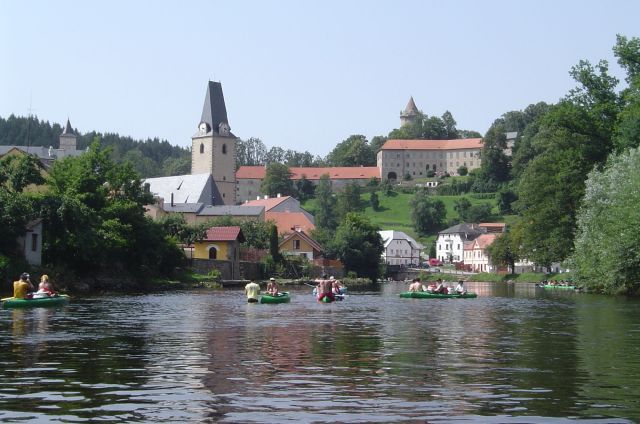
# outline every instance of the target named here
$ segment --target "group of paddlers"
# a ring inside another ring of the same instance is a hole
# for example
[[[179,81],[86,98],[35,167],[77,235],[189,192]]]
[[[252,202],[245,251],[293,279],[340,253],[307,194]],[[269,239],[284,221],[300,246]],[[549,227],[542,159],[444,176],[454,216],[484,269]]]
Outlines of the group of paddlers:
[[[445,286],[442,279],[439,279],[435,282],[430,283],[426,286],[422,283],[420,278],[414,278],[411,283],[409,287],[409,292],[426,292],[436,294],[458,294],[462,295],[467,293],[467,291],[462,280],[460,280],[455,288]]]
[[[540,284],[540,285],[545,286],[560,286],[564,287],[573,286],[575,285],[570,281],[560,280],[561,281],[554,280],[548,281],[550,280],[543,280]]]
[[[19,279],[13,283],[13,297],[16,299],[33,299],[47,297],[58,296],[50,281],[48,275],[42,275],[37,292],[30,279],[30,275],[27,273],[22,273]]]
[[[258,296],[260,293],[260,286],[252,279],[245,287],[245,293],[249,302],[258,302]],[[273,296],[278,296],[278,286],[276,280],[272,276],[267,284],[266,290],[266,294]]]
[[[336,301],[336,295],[342,295],[344,288],[341,282],[332,276],[328,277],[325,273],[322,277],[313,281],[317,284],[316,290],[317,300],[322,302],[326,298],[331,301]]]

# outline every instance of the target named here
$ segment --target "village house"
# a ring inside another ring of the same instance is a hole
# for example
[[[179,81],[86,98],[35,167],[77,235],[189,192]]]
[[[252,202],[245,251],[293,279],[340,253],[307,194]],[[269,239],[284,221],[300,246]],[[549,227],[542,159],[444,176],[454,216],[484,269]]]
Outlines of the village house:
[[[491,259],[486,249],[491,245],[498,235],[494,233],[487,233],[480,235],[472,241],[468,241],[464,243],[464,257],[463,262],[466,270],[474,272],[494,272],[498,269],[491,263]]]
[[[420,256],[423,246],[405,233],[401,231],[390,230],[378,231],[384,243],[384,250],[382,254],[382,258],[383,262],[390,265],[419,266],[420,260]]]
[[[40,266],[42,262],[42,242],[43,228],[42,219],[33,220],[27,223],[25,230],[25,234],[18,238],[18,244],[27,262],[31,265]]]
[[[49,170],[56,159],[61,159],[69,157],[75,157],[83,154],[87,151],[82,149],[77,149],[77,135],[73,129],[68,119],[63,131],[59,137],[59,147],[55,148],[52,146],[47,147],[41,146],[28,146],[10,145],[0,146],[0,158],[6,155],[19,154],[28,154],[37,157],[45,170]]]
[[[306,257],[309,261],[322,258],[323,250],[322,246],[302,230],[298,230],[288,233],[279,244],[279,250],[281,254],[285,255],[302,256]]]
[[[436,241],[436,254],[438,259],[443,262],[463,262],[464,258],[464,243],[472,241],[482,234],[503,232],[505,227],[504,223],[491,223],[473,224],[461,223],[439,232]]]
[[[193,260],[202,260],[199,263],[194,261],[194,265],[199,268],[204,267],[205,271],[215,268],[221,271],[224,279],[236,279],[240,278],[240,243],[244,241],[244,236],[239,226],[231,226],[227,227],[212,227],[208,229],[203,239],[199,240],[194,243]]]

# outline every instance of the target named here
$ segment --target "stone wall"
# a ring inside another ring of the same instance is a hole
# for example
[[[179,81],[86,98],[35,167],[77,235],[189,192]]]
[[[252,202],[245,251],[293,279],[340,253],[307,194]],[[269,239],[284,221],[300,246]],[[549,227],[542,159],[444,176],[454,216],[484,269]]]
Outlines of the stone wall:
[[[220,271],[222,280],[230,280],[233,278],[232,271],[232,262],[225,260],[201,259],[192,259],[192,267],[194,271],[200,274],[208,274],[212,269],[216,269]]]

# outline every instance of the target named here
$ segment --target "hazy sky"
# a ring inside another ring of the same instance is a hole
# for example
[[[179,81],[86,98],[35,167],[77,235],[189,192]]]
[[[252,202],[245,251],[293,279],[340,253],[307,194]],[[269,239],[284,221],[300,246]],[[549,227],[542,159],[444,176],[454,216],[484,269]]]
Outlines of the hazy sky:
[[[325,155],[339,142],[353,134],[382,135],[399,126],[399,114],[411,96],[423,113],[439,116],[449,109],[461,128],[483,132],[505,111],[518,110],[538,101],[555,102],[575,85],[567,71],[580,60],[609,60],[613,74],[621,75],[611,51],[616,34],[640,37],[640,1],[477,1],[223,1],[0,1],[0,116],[27,115],[30,110],[41,119],[63,124],[69,116],[74,127],[81,131],[115,132],[136,138],[159,137],[177,145],[188,146],[198,126],[208,79],[222,82],[231,129],[240,138],[258,137],[266,144]]]

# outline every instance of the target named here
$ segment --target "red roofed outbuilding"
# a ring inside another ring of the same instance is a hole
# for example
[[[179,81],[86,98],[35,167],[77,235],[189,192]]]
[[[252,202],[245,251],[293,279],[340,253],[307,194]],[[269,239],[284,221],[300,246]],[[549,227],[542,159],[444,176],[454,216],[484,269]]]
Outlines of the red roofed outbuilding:
[[[204,237],[194,243],[194,248],[193,259],[200,260],[228,261],[230,268],[230,279],[235,279],[239,278],[240,243],[244,241],[244,236],[239,226],[228,226],[226,227],[212,227],[207,230]],[[215,267],[213,263],[211,268]]]

